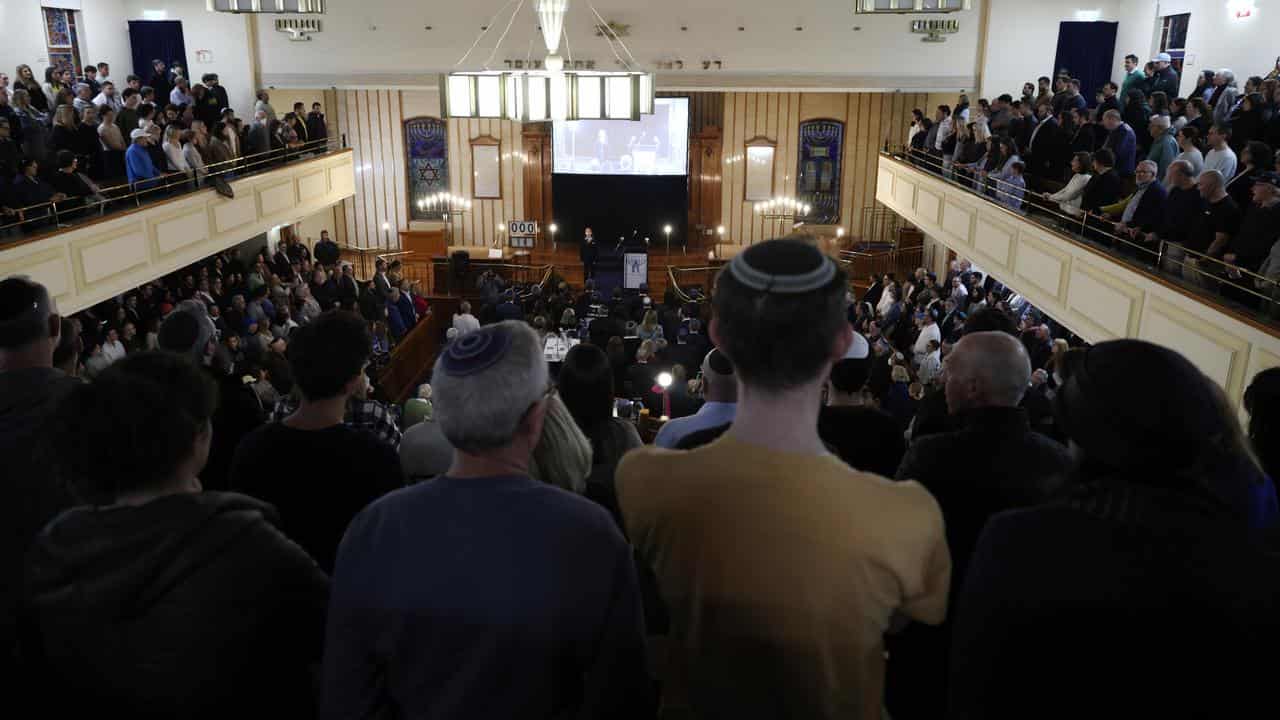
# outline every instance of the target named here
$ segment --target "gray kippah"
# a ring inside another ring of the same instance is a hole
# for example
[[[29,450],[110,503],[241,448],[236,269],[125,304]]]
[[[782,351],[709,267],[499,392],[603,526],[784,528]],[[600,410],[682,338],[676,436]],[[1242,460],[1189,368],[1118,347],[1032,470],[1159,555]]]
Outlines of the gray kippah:
[[[828,285],[834,278],[837,272],[834,262],[813,246],[793,240],[772,240],[752,246],[732,259],[728,266],[729,273],[741,284],[753,290],[775,294],[796,294],[814,291]]]

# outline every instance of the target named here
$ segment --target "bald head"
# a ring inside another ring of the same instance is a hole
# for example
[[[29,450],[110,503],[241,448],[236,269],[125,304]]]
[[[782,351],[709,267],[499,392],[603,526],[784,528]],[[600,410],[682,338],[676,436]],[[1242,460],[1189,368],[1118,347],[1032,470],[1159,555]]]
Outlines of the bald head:
[[[993,331],[966,334],[948,356],[945,362],[945,392],[950,412],[954,414],[984,407],[1017,407],[1030,382],[1031,364],[1025,349],[1018,339],[1006,333]]]

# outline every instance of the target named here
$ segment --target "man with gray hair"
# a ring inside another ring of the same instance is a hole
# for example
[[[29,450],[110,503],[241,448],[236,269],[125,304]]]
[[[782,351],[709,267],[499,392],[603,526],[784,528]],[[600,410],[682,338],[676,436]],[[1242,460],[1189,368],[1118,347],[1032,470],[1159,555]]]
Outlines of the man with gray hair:
[[[1213,124],[1218,125],[1224,125],[1228,124],[1239,94],[1235,75],[1231,69],[1219,69],[1215,74],[1213,81],[1214,86],[1213,93],[1209,101],[1213,108]]]
[[[610,515],[592,502],[529,477],[530,456],[541,435],[549,397],[549,376],[537,335],[524,324],[508,320],[464,334],[442,351],[431,375],[435,417],[455,453],[446,475],[395,492],[369,506],[352,521],[339,551],[333,581],[324,664],[321,717],[363,717],[375,708],[393,707],[406,717],[652,717],[654,701],[646,672],[639,596],[632,552]]]
[[[1159,249],[1152,249],[1143,245],[1148,235],[1159,226],[1163,219],[1166,191],[1157,177],[1158,165],[1150,160],[1144,160],[1136,166],[1136,189],[1128,198],[1106,209],[1114,216],[1115,208],[1119,208],[1120,219],[1113,227],[1116,235],[1128,241],[1116,248],[1125,254],[1137,255],[1145,260],[1154,261]]]
[[[1146,159],[1156,163],[1157,168],[1156,179],[1163,179],[1171,162],[1177,157],[1180,151],[1177,143],[1170,129],[1171,123],[1168,115],[1152,115],[1149,121],[1149,131],[1152,139],[1152,143]]]
[[[1004,332],[978,332],[965,335],[945,359],[945,394],[950,413],[959,420],[960,429],[919,438],[909,448],[896,474],[899,480],[917,480],[931,491],[941,507],[954,569],[950,598],[958,598],[973,549],[988,518],[1002,511],[1044,503],[1060,489],[1071,463],[1067,448],[1032,429],[1026,411],[1019,406],[1031,380],[1032,365],[1020,340]],[[907,713],[903,707],[889,707],[893,712],[914,717],[940,717],[946,704],[932,698],[946,698],[949,622],[938,628],[912,626],[891,646],[890,687],[911,682],[911,702],[917,712]],[[956,465],[956,458],[965,458],[962,470]]]

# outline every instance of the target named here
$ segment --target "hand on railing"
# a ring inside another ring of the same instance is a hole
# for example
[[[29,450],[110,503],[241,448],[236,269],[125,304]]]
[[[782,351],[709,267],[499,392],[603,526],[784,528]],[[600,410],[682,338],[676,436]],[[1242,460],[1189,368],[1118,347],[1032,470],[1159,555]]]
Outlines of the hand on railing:
[[[1060,212],[1058,208],[1038,205],[1036,211],[1063,220],[1072,228],[1078,228],[1081,234],[1095,237],[1116,248],[1128,248],[1140,257],[1152,257],[1159,268],[1204,288],[1211,288],[1221,284],[1233,288],[1246,297],[1274,304],[1280,296],[1280,279],[1264,276],[1236,264],[1239,259],[1236,255],[1228,253],[1219,258],[1160,239],[1155,233],[1147,233],[1119,222],[1104,214],[1082,210],[1076,217]],[[908,162],[942,176],[943,181],[985,198],[985,193],[978,193],[970,184],[948,177],[939,158],[923,152],[914,151],[908,154]],[[1012,196],[1007,189],[1012,185],[988,174],[983,184],[996,198]],[[1050,202],[1049,193],[1024,193],[1030,196],[1038,196]]]

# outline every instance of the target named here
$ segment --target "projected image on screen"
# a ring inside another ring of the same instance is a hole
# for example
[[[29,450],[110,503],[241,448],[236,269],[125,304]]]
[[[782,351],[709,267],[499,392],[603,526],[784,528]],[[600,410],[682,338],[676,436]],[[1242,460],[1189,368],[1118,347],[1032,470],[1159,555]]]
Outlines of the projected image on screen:
[[[572,174],[647,175],[683,175],[687,174],[688,98],[656,98],[653,115],[641,115],[640,121],[597,120],[556,121],[553,128],[554,172]]]

